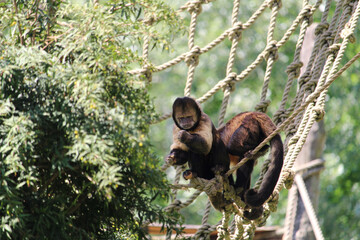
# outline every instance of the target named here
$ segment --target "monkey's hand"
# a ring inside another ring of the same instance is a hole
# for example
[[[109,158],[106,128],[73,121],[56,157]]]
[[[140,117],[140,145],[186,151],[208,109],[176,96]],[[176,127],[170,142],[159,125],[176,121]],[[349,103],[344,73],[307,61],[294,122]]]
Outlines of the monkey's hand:
[[[173,149],[165,159],[166,162],[171,165],[182,165],[186,163],[188,159],[188,153],[185,151],[180,150],[182,149]]]
[[[180,142],[185,143],[185,144],[189,142],[192,137],[190,133],[189,132],[184,130],[180,130],[178,134],[178,139]]]
[[[165,160],[166,162],[167,163],[172,166],[173,165],[176,163],[175,154],[176,153],[172,152],[168,155],[167,156]]]

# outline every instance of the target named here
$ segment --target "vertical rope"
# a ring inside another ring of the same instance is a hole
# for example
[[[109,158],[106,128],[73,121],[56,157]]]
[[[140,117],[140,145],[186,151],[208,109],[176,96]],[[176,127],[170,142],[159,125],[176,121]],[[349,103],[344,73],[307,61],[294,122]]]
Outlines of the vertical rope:
[[[266,112],[267,108],[270,103],[270,101],[266,101],[266,97],[270,80],[272,69],[274,64],[278,57],[277,48],[276,42],[273,37],[276,25],[276,21],[279,10],[281,7],[281,0],[276,0],[278,1],[272,1],[270,4],[271,10],[272,8],[272,13],[270,19],[270,20],[267,37],[267,44],[268,48],[271,48],[266,58],[267,58],[267,65],[265,73],[263,86],[260,99],[260,103],[255,107],[256,111]]]
[[[293,185],[288,194],[289,194],[289,201],[288,199],[286,214],[284,228],[283,240],[291,240],[293,237],[295,221],[295,218],[297,207],[298,198],[297,189],[296,185]]]
[[[225,207],[225,210],[223,210],[223,217],[220,225],[217,227],[218,235],[217,239],[219,240],[221,239],[230,240],[230,235],[228,229],[229,220],[230,216],[230,212],[228,207]]]
[[[201,6],[201,2],[191,2],[193,3],[189,5],[188,10],[191,14],[191,18],[189,30],[188,47],[190,51],[189,55],[185,58],[185,60],[189,68],[188,70],[186,86],[185,85],[184,95],[186,96],[190,96],[191,87],[193,82],[194,78],[195,69],[198,64],[198,56],[200,53],[200,48],[194,46],[196,25],[197,25],[197,18],[199,14],[200,14],[202,9]]]
[[[234,219],[236,226],[235,232],[233,238],[234,240],[238,240],[242,239],[242,238],[244,234],[244,229],[243,224],[242,217],[238,215],[235,215]]]
[[[220,111],[218,122],[218,126],[220,127],[224,124],[224,120],[227,107],[227,106],[229,102],[231,92],[234,90],[235,83],[236,77],[236,73],[232,73],[233,66],[235,61],[236,51],[239,42],[241,37],[241,32],[243,28],[241,23],[237,21],[238,17],[240,4],[240,0],[234,0],[233,6],[232,17],[232,26],[234,27],[234,31],[232,31],[229,35],[229,37],[232,42],[228,61],[226,71],[226,76],[230,78],[232,78],[232,80],[228,85],[224,87],[224,95]]]
[[[284,117],[286,117],[286,115],[280,116],[285,113],[285,105],[288,99],[289,94],[293,83],[296,78],[299,77],[300,71],[301,66],[302,68],[302,64],[300,61],[300,53],[303,46],[304,39],[307,28],[308,29],[310,22],[310,17],[306,17],[303,21],[301,25],[299,36],[297,42],[295,51],[293,61],[288,67],[287,70],[288,80],[286,84],[280,105],[278,110],[274,117],[275,121],[275,122],[279,123],[283,121]],[[309,3],[306,1],[304,1],[303,5],[305,6]]]
[[[315,211],[313,207],[304,181],[301,176],[298,173],[295,177],[295,181],[297,185],[299,192],[304,203],[304,206],[309,217],[310,222],[312,226],[314,234],[317,240],[324,240],[324,237],[321,230]]]
[[[150,42],[151,38],[149,34],[144,37],[144,41],[142,51],[142,56],[144,60],[145,64],[143,69],[145,70],[144,74],[150,84],[151,80],[152,82],[152,73],[150,68],[149,59],[149,50]],[[154,22],[154,18],[148,14],[146,12],[145,14],[145,24],[150,27],[153,23]]]
[[[176,173],[174,181],[174,184],[178,184],[180,180],[181,174],[183,171],[183,166],[177,166],[176,169]],[[176,200],[177,189],[173,189],[172,192],[172,200],[173,202],[175,198]]]
[[[209,199],[208,198],[204,214],[202,220],[202,225],[205,225],[207,223],[208,219],[211,209],[211,203]]]

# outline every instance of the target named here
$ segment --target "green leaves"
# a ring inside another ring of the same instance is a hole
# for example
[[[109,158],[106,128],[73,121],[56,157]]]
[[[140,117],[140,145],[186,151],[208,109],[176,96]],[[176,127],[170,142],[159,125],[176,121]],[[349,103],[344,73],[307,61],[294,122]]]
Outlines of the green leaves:
[[[159,161],[152,151],[147,136],[149,125],[157,116],[148,95],[144,78],[125,74],[130,65],[144,65],[137,41],[151,35],[154,42],[168,37],[143,22],[145,6],[150,8],[145,11],[158,17],[153,23],[154,27],[160,21],[166,25],[174,26],[178,24],[175,13],[160,2],[142,1],[110,5],[74,5],[60,1],[54,1],[44,4],[37,1],[26,1],[14,6],[10,3],[1,9],[0,25],[4,38],[0,38],[0,126],[0,212],[1,216],[0,239],[36,239],[40,236],[45,239],[113,238],[127,234],[141,238],[146,236],[141,223],[157,220],[170,226],[177,220],[161,210],[154,202],[158,195],[167,198],[169,189],[159,166]]]

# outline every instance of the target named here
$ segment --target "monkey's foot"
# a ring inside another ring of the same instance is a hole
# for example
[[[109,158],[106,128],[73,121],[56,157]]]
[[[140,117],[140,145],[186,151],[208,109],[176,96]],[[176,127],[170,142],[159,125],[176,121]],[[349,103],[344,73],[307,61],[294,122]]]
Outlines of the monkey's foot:
[[[196,177],[198,175],[190,170],[187,170],[183,172],[183,178],[186,180],[188,180]]]
[[[244,217],[249,220],[254,220],[262,216],[263,212],[263,207],[261,206],[262,207],[248,209],[244,211]]]

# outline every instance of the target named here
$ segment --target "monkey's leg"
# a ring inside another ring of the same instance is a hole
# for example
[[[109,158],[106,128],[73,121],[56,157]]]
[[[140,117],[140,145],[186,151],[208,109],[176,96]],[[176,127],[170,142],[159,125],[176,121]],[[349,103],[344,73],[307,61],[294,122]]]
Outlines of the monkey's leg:
[[[244,201],[243,196],[244,192],[250,188],[251,178],[251,174],[253,170],[254,162],[253,160],[250,160],[247,162],[239,168],[236,172],[236,176],[235,187],[236,191],[240,194],[240,196]]]

